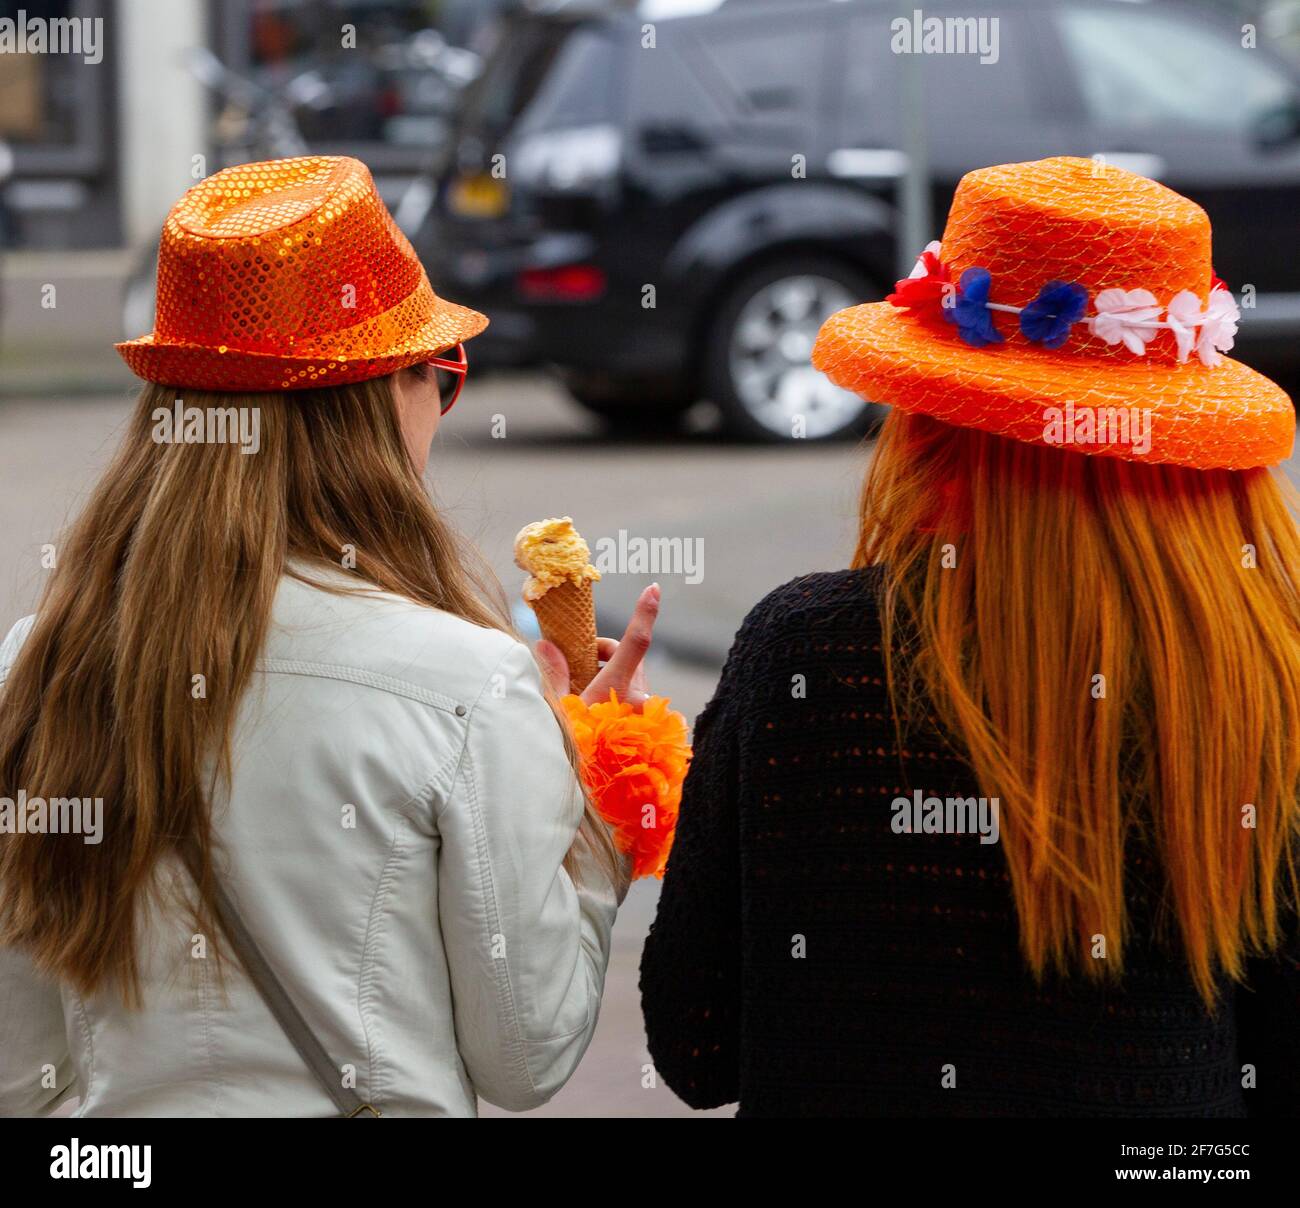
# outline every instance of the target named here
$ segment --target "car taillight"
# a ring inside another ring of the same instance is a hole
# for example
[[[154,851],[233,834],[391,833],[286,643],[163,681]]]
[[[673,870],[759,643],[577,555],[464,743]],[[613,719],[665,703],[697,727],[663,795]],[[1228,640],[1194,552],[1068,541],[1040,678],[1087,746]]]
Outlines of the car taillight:
[[[604,293],[606,286],[606,273],[598,267],[590,265],[569,265],[553,268],[526,269],[520,272],[516,280],[518,292],[522,297],[536,301],[562,301],[569,302],[594,300]]]

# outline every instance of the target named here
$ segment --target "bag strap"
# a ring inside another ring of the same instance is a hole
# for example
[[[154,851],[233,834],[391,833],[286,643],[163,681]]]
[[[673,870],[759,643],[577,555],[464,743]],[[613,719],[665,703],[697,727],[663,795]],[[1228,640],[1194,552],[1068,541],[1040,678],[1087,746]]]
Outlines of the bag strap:
[[[214,895],[220,923],[250,980],[290,1041],[320,1085],[344,1117],[355,1118],[363,1116],[380,1117],[381,1113],[369,1103],[363,1101],[353,1089],[343,1086],[339,1079],[339,1070],[277,977],[233,904],[225,887],[217,883]]]

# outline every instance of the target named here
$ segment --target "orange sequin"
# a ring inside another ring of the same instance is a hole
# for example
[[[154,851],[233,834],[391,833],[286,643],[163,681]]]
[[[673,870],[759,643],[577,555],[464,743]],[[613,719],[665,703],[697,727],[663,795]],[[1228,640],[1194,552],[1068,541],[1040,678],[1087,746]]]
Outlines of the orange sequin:
[[[168,214],[160,245],[155,329],[150,335],[115,346],[133,371],[146,380],[174,386],[223,391],[279,391],[332,385],[378,377],[420,362],[478,334],[487,326],[487,317],[436,296],[414,251],[380,199],[367,166],[354,158],[315,156],[238,165],[219,172],[188,190]]]
[[[1178,364],[1173,333],[1162,331],[1139,357],[1076,326],[1066,346],[1052,351],[1025,339],[1011,315],[994,316],[1006,343],[979,349],[965,345],[953,329],[939,331],[886,302],[856,306],[831,315],[818,335],[811,362],[838,385],[880,402],[1031,443],[1046,444],[1044,414],[1046,408],[1150,408],[1151,446],[1144,454],[1121,442],[1070,446],[1074,451],[1203,468],[1241,469],[1278,463],[1290,455],[1295,427],[1294,407],[1282,388],[1240,362],[1225,358],[1212,370],[1198,361]],[[955,281],[966,268],[983,267],[992,273],[991,301],[1024,307],[1051,279],[1079,283],[1093,297],[1106,288],[1149,289],[1163,304],[1184,288],[1205,302],[1212,283],[1210,220],[1198,205],[1154,181],[1087,159],[1059,157],[974,170],[960,180],[944,232],[941,257]]]

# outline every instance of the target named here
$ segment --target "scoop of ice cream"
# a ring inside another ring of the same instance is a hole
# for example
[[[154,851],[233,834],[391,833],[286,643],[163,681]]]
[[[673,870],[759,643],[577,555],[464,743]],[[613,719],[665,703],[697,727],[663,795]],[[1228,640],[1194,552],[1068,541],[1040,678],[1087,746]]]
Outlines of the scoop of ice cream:
[[[570,517],[544,519],[527,525],[515,537],[514,556],[516,565],[530,576],[523,587],[524,600],[535,601],[552,588],[567,580],[577,584],[587,580],[599,580],[600,575],[590,563],[590,551],[588,545],[574,527]]]

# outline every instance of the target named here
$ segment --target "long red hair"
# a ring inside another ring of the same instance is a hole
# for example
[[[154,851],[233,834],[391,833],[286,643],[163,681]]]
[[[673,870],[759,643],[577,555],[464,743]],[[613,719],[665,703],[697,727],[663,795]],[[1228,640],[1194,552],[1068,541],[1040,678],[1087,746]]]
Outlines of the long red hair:
[[[1121,971],[1127,934],[1126,848],[1141,828],[1159,857],[1166,910],[1201,996],[1212,1005],[1220,978],[1242,979],[1246,957],[1273,949],[1296,888],[1297,787],[1300,783],[1300,550],[1287,484],[1267,471],[1201,471],[1036,446],[894,410],[885,424],[864,489],[856,566],[884,565],[885,659],[901,726],[930,706],[969,762],[984,795],[1000,800],[1002,835],[1026,960],[1037,974],[1050,967],[1102,975]],[[1094,959],[1102,936],[1106,960]]]

